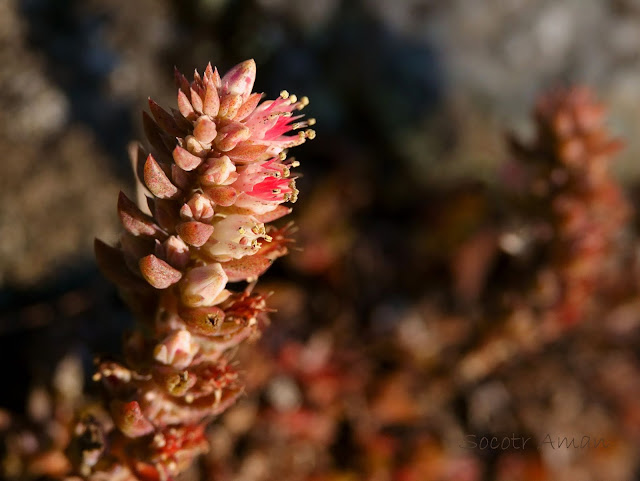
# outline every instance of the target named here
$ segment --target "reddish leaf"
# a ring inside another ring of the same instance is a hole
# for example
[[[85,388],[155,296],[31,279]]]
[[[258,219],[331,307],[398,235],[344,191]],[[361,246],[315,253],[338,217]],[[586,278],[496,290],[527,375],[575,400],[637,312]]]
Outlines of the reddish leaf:
[[[217,134],[216,125],[213,121],[206,116],[202,116],[196,121],[193,133],[194,135],[199,142],[208,144],[215,138]]]
[[[237,163],[242,163],[267,160],[269,156],[266,150],[270,147],[266,145],[259,145],[243,142],[242,144],[238,145],[234,148],[226,153],[226,155]]]
[[[148,289],[148,286],[138,277],[137,277],[127,268],[122,251],[106,244],[98,239],[94,240],[94,249],[98,266],[106,278],[121,288],[135,290]]]
[[[242,95],[226,94],[222,99],[220,105],[218,116],[221,117],[225,117],[231,119],[235,117],[243,103]]]
[[[132,201],[128,199],[124,193],[120,192],[119,194],[117,208],[120,219],[123,226],[127,231],[134,235],[141,235],[154,236],[159,233],[157,226],[154,224],[153,219],[141,211]]]
[[[177,225],[176,230],[180,236],[186,243],[196,247],[199,247],[205,244],[213,232],[214,227],[211,225],[195,221],[189,221]]]
[[[189,119],[194,118],[195,112],[191,103],[184,92],[183,92],[181,88],[178,92],[178,101],[177,99],[178,107],[180,112],[185,118]]]
[[[203,104],[202,99],[198,93],[192,88],[190,89],[191,103],[195,111],[201,113],[203,112]]]
[[[175,225],[180,219],[176,211],[177,211],[178,204],[174,201],[166,199],[152,198],[147,198],[147,202],[151,211],[154,215],[154,218],[161,227],[168,231],[172,231],[175,229]]]
[[[191,171],[197,167],[201,164],[203,159],[190,153],[190,152],[180,146],[176,146],[172,154],[174,160],[177,165],[182,169],[186,171]]]
[[[171,112],[178,127],[180,129],[184,132],[187,132],[191,130],[193,126],[191,121],[185,118],[180,111],[173,108],[171,108]]]
[[[177,187],[173,185],[158,163],[155,160],[151,154],[148,155],[144,168],[144,177],[145,183],[151,192],[157,197],[165,199],[174,197],[179,191]]]
[[[248,99],[244,102],[236,114],[234,118],[235,121],[242,121],[252,113],[255,109],[261,100],[263,95],[260,93],[255,93],[250,95]]]
[[[191,179],[189,174],[174,163],[171,167],[171,171],[172,181],[179,187],[183,189],[188,189],[191,183]]]
[[[246,256],[236,260],[232,260],[221,264],[228,278],[229,282],[236,282],[256,278],[263,274],[273,262],[269,259],[259,255],[253,255],[251,256]]]
[[[183,91],[185,94],[189,94],[190,85],[188,80],[187,79],[177,68],[178,67],[174,67],[174,76],[176,87]]]
[[[218,93],[214,83],[213,78],[210,78],[205,72],[205,87],[206,89],[203,107],[203,112],[208,115],[215,118],[218,114],[220,105],[220,101]]]
[[[205,192],[214,203],[223,206],[230,206],[234,203],[237,198],[238,194],[234,187],[228,186],[215,186],[213,187],[206,187]]]
[[[151,254],[139,260],[139,267],[142,274],[149,284],[158,289],[166,289],[180,280],[182,276],[182,273],[154,255]]]
[[[258,221],[266,224],[267,223],[274,221],[291,213],[292,209],[283,205],[278,205],[275,209],[271,211],[264,214],[258,215],[253,215]]]
[[[150,98],[148,100],[150,109],[153,116],[160,128],[162,128],[164,131],[173,136],[182,136],[183,132],[179,129],[172,115],[167,112],[158,104]]]
[[[143,128],[146,136],[154,150],[154,152],[161,156],[161,160],[165,160],[169,161],[171,159],[170,152],[172,151],[175,144],[175,139],[172,145],[168,146],[170,144],[170,140],[166,138],[166,134],[164,134],[160,128],[147,112],[143,112]]]

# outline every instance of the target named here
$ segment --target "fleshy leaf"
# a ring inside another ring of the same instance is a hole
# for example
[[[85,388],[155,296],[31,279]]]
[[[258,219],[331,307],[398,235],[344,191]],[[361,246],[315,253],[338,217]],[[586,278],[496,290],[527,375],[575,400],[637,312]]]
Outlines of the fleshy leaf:
[[[158,232],[157,226],[154,224],[153,219],[144,213],[122,192],[119,193],[117,208],[120,219],[123,226],[127,231],[134,235],[140,235],[155,236]]]
[[[174,197],[179,191],[177,187],[173,185],[158,163],[155,160],[150,153],[145,163],[144,170],[144,177],[145,183],[151,192],[157,197],[165,199]]]
[[[177,225],[176,229],[181,238],[188,244],[199,247],[205,244],[213,232],[214,228],[212,225],[194,221],[189,221]]]
[[[166,289],[180,280],[182,276],[182,273],[154,255],[151,254],[139,260],[139,267],[142,274],[149,284],[158,289]]]
[[[230,186],[214,186],[205,188],[205,192],[215,204],[226,206],[230,206],[234,203],[237,198],[238,194],[234,188]]]
[[[137,401],[125,402],[114,400],[111,403],[111,411],[113,418],[115,424],[125,436],[132,438],[140,437],[148,434],[154,431],[154,427],[149,420],[145,418]]]
[[[203,159],[199,157],[192,154],[185,149],[179,146],[176,146],[172,154],[174,160],[177,165],[182,169],[186,171],[190,171],[196,168],[201,164]]]
[[[230,282],[237,282],[256,278],[263,274],[273,262],[269,259],[259,255],[251,255],[223,263],[222,266]]]
[[[151,112],[159,127],[169,134],[175,136],[180,136],[184,134],[178,127],[173,116],[164,110],[163,108],[150,98],[149,97],[148,101]]]

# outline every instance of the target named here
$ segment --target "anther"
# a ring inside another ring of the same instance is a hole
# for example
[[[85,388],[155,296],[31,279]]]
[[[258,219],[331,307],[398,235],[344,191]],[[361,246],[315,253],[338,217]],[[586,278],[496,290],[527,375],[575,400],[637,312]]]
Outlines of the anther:
[[[166,444],[165,436],[160,433],[157,433],[153,438],[153,442],[156,447],[161,448],[165,446]]]
[[[307,124],[310,126],[312,126],[316,124],[316,119],[314,118],[310,118],[307,120]]]
[[[295,95],[291,95],[289,98],[291,104],[295,104],[297,101],[297,96]]]
[[[313,140],[316,136],[316,132],[312,129],[307,129],[305,132],[307,138],[311,140]]]
[[[284,99],[290,98],[289,97],[290,95],[288,91],[286,90],[282,90],[280,93],[280,97]]]

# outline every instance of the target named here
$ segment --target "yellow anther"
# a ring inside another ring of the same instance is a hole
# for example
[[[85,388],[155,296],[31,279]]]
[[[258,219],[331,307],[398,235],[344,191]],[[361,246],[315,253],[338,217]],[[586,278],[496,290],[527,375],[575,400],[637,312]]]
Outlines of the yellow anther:
[[[307,124],[310,126],[312,126],[316,124],[316,119],[314,118],[310,118],[307,120]]]
[[[295,104],[297,101],[298,100],[296,95],[291,95],[289,98],[291,104]]]
[[[283,150],[283,152],[280,152],[278,156],[280,161],[284,161],[286,158],[286,154]]]
[[[245,231],[244,227],[239,227],[238,229],[238,233],[242,235],[244,235],[246,233],[246,229]]]
[[[288,91],[286,90],[282,90],[280,93],[280,97],[284,99],[290,98],[289,97],[290,95]]]
[[[291,167],[294,168],[295,168],[300,166],[300,162],[296,160],[295,160],[291,163]]]
[[[316,132],[312,129],[307,129],[305,132],[307,138],[308,138],[311,140],[315,138],[316,134]]]
[[[300,100],[301,109],[302,108],[306,106],[309,105],[310,102],[308,97],[307,96],[303,96]]]
[[[270,242],[272,241],[272,237],[268,235],[264,235],[263,237],[266,242]]]

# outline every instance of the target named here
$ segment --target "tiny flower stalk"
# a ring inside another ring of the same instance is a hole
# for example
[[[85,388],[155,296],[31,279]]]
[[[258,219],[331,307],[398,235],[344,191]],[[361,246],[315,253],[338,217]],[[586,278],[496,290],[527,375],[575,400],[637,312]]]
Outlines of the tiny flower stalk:
[[[118,202],[118,211],[124,230],[115,248],[96,240],[96,258],[105,275],[116,284],[142,325],[125,338],[123,362],[99,361],[94,379],[103,383],[114,428],[107,436],[102,457],[82,457],[76,471],[87,479],[120,479],[169,480],[187,468],[197,455],[208,449],[204,431],[207,422],[233,404],[243,391],[243,384],[230,362],[229,350],[255,334],[267,309],[265,297],[252,292],[253,283],[277,258],[287,253],[287,231],[266,224],[291,212],[283,203],[295,202],[298,193],[291,170],[299,164],[286,156],[286,150],[314,137],[313,119],[305,120],[297,113],[309,103],[306,97],[299,99],[285,91],[275,100],[262,101],[262,94],[252,93],[257,67],[252,59],[237,65],[222,77],[209,65],[201,76],[196,70],[192,82],[176,71],[178,109],[167,111],[149,99],[150,114],[143,113],[143,126],[151,149],[137,148],[133,159],[140,182],[147,188],[148,213],[121,193]],[[229,286],[244,281],[250,287]]]
[[[605,274],[615,260],[615,253],[630,214],[630,207],[618,183],[612,174],[610,166],[615,155],[622,147],[621,141],[612,137],[606,126],[606,110],[585,87],[555,92],[542,96],[534,113],[538,129],[536,141],[530,145],[514,144],[514,153],[529,171],[529,197],[535,209],[532,214],[542,219],[548,233],[545,242],[549,266],[542,271],[540,285],[556,285],[546,297],[552,322],[566,328],[575,325],[589,316],[592,300],[603,288]]]

